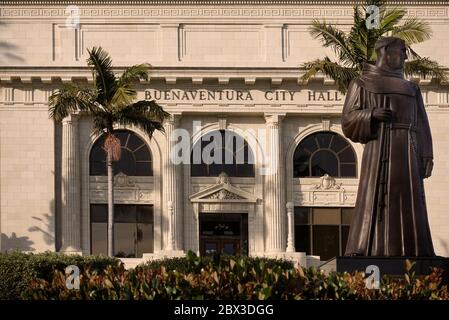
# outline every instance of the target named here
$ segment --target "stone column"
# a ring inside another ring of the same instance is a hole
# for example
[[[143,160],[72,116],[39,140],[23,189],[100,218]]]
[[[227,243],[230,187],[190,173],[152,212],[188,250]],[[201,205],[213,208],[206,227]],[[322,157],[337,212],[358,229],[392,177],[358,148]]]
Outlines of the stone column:
[[[173,214],[174,210],[173,209],[173,205],[172,201],[168,201],[167,206],[168,216],[169,214],[168,221],[168,240],[166,250],[169,251],[173,251],[175,246],[175,238],[173,226]]]
[[[286,219],[284,201],[284,187],[283,180],[284,171],[282,149],[282,137],[280,133],[280,127],[282,115],[265,115],[267,132],[267,150],[264,155],[267,159],[267,164],[269,169],[265,173],[265,185],[267,204],[265,207],[266,227],[266,252],[285,252],[286,234]]]
[[[80,167],[78,154],[79,154],[78,116],[71,114],[62,121],[62,148],[61,185],[62,189],[61,196],[61,202],[62,213],[61,217],[62,241],[62,246],[60,251],[68,253],[81,253],[80,236]]]
[[[287,252],[295,252],[294,239],[295,235],[294,234],[294,214],[293,212],[294,206],[292,202],[288,202],[286,205],[287,211],[288,232],[287,239]]]
[[[180,166],[173,163],[171,159],[171,153],[176,141],[172,141],[172,135],[179,121],[180,115],[172,115],[164,124],[166,140],[163,157],[163,165],[162,170],[163,182],[163,193],[164,215],[168,227],[167,242],[165,246],[165,250],[170,251],[177,251],[182,250],[183,246],[182,240],[183,238],[183,220],[181,200],[182,190],[182,180]],[[174,238],[172,243],[170,232]]]

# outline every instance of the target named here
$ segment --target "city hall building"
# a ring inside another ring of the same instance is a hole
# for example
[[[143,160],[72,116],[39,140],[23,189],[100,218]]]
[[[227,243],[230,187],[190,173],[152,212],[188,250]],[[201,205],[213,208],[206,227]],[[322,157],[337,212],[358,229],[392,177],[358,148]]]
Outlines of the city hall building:
[[[84,254],[107,254],[107,181],[103,137],[93,134],[92,119],[87,115],[76,112],[57,124],[49,118],[48,98],[60,85],[68,83],[92,84],[92,76],[86,64],[87,49],[100,46],[110,54],[117,74],[127,66],[146,62],[151,64],[150,81],[137,82],[138,99],[156,100],[171,116],[164,125],[165,133],[156,132],[151,139],[136,127],[117,127],[122,153],[121,160],[115,164],[114,190],[115,196],[114,243],[116,256],[140,259],[179,255],[190,250],[202,255],[217,252],[289,257],[305,265],[343,254],[357,194],[363,146],[345,139],[341,126],[341,114],[345,96],[339,93],[333,80],[319,75],[307,82],[302,81],[301,63],[328,56],[334,59],[333,52],[311,37],[308,29],[313,20],[325,20],[344,30],[350,30],[353,17],[353,1],[254,0],[174,1],[152,0],[93,0],[53,1],[9,0],[0,2],[0,216],[1,250],[76,252]],[[436,254],[449,257],[449,84],[438,84],[431,78],[412,78],[421,88],[432,132],[435,158],[433,175],[425,183],[430,225]],[[416,17],[429,23],[433,32],[431,39],[413,47],[420,54],[449,67],[449,5],[442,1],[391,1],[407,10],[407,17]],[[221,144],[211,158],[230,160],[222,163],[194,155],[192,149],[207,154],[210,140]]]

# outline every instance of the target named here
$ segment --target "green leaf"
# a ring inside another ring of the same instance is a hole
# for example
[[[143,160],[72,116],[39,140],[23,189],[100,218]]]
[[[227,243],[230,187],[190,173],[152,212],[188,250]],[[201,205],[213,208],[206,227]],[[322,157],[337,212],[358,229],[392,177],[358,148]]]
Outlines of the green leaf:
[[[100,47],[95,47],[90,50],[88,49],[89,58],[87,59],[87,63],[92,72],[94,83],[98,93],[98,98],[99,102],[106,106],[111,100],[115,93],[116,83],[116,78],[112,69],[112,61],[110,57],[107,52]]]

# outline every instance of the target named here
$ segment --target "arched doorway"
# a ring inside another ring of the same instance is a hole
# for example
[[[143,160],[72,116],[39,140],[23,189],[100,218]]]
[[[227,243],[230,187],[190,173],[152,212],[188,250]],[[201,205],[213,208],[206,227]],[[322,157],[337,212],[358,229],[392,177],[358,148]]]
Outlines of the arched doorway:
[[[248,178],[255,176],[254,155],[246,140],[234,132],[227,130],[217,130],[205,134],[193,147],[191,157],[191,177],[204,177],[219,176],[217,186],[212,186],[213,193],[206,199],[200,199],[199,201],[209,201],[217,205],[201,205],[198,215],[199,231],[199,250],[201,255],[206,255],[218,252],[231,255],[238,254],[248,254],[248,210],[236,210],[237,206],[230,207],[230,202],[245,202],[249,201],[238,195],[241,191],[230,185],[228,179],[233,177]],[[247,205],[239,204],[242,208],[246,209]]]
[[[141,193],[140,189],[144,179],[153,176],[152,159],[150,149],[144,141],[132,131],[126,130],[118,130],[114,133],[119,138],[121,146],[121,159],[113,164],[114,170],[114,187],[117,201],[114,205],[114,255],[118,257],[142,257],[142,253],[152,253],[154,249],[154,218],[153,205],[140,202]],[[90,209],[90,238],[91,254],[107,254],[107,197],[100,197],[95,202],[91,198]],[[99,187],[106,181],[106,153],[103,147],[105,136],[103,135],[95,141],[91,150],[89,160],[89,175]]]
[[[353,208],[332,203],[333,199],[340,197],[342,191],[336,183],[334,179],[357,179],[357,160],[355,151],[345,138],[336,133],[328,131],[324,131],[308,135],[297,145],[293,157],[293,178],[300,178],[300,180],[320,179],[321,183],[313,186],[314,192],[323,194],[323,198],[327,197],[331,200],[312,206],[301,206],[295,205],[295,250],[301,252],[305,252],[309,255],[318,255],[322,261],[344,253],[353,212]],[[311,198],[318,197],[316,194]],[[327,202],[331,204],[323,205]]]

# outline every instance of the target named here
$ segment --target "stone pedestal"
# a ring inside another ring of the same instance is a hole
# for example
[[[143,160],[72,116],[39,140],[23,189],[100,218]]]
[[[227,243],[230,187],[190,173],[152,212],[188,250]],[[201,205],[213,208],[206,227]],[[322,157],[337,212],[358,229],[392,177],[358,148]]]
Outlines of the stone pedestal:
[[[406,272],[406,261],[407,259],[415,263],[413,270],[416,275],[426,275],[430,274],[433,267],[437,267],[445,270],[443,274],[443,283],[449,284],[449,258],[441,257],[335,257],[336,272],[346,272],[351,273],[356,271],[365,272],[368,266],[377,266],[379,269],[381,279],[383,275],[388,275],[394,277],[403,277]]]

